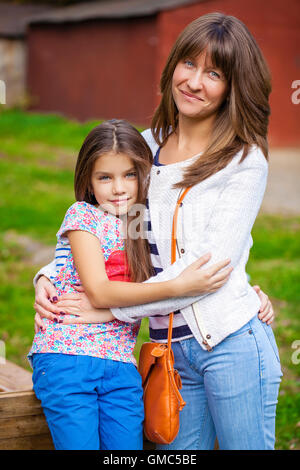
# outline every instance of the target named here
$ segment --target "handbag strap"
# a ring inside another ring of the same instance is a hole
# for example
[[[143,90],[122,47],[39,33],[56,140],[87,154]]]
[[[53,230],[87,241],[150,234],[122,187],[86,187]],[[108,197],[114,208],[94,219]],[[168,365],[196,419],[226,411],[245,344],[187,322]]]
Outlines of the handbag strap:
[[[192,187],[187,187],[181,194],[178,198],[175,209],[173,217],[172,229],[171,252],[171,264],[173,264],[176,260],[176,253],[177,231],[177,224],[179,207],[180,207],[184,198],[188,192],[191,188]],[[169,316],[168,339],[167,347],[168,349],[168,356],[170,356],[171,352],[172,329],[173,325],[173,320],[174,312],[172,312]]]

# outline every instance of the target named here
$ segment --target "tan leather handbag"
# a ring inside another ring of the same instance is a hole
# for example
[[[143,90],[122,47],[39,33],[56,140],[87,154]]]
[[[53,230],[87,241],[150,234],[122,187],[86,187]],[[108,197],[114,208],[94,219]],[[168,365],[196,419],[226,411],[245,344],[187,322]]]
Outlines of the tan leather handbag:
[[[171,347],[173,319],[173,313],[170,313],[169,317],[168,340],[167,344],[157,343],[152,342],[143,344],[140,351],[139,362],[139,371],[142,377],[142,381],[144,392],[144,409],[145,413],[144,428],[144,432],[147,439],[152,442],[162,444],[168,444],[172,442],[178,434],[179,428],[179,413],[186,404],[182,398],[179,391],[181,388],[181,380],[178,371],[174,369],[174,356]],[[176,241],[178,209],[190,188],[186,188],[178,199],[173,218],[171,252],[171,262],[173,263],[176,259]]]

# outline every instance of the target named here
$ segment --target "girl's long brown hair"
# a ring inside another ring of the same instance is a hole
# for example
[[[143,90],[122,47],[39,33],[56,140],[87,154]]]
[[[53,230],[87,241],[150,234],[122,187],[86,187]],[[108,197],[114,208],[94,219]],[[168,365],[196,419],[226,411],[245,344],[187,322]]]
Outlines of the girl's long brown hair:
[[[97,126],[89,133],[80,149],[75,170],[74,184],[76,200],[81,201],[85,201],[96,206],[97,202],[92,191],[91,182],[91,178],[94,165],[98,158],[107,153],[112,151],[116,154],[121,153],[125,154],[132,159],[137,173],[138,185],[138,194],[136,203],[141,207],[145,207],[149,181],[149,175],[153,160],[152,152],[144,139],[138,131],[130,124],[123,120],[109,120]],[[143,232],[143,222],[139,227],[139,237],[135,240],[126,233],[125,240],[125,248],[130,275],[131,280],[135,282],[141,282],[150,277],[153,273],[148,242]],[[127,229],[134,217],[129,215],[127,219]],[[139,219],[143,221],[143,214],[140,214]]]
[[[214,66],[221,69],[228,83],[228,93],[218,112],[214,125],[210,142],[208,146],[199,158],[185,170],[183,180],[173,186],[180,188],[195,185],[227,166],[237,152],[243,150],[241,161],[246,157],[252,144],[258,145],[268,160],[267,128],[270,111],[269,104],[269,95],[271,91],[271,79],[267,64],[255,40],[244,24],[236,18],[219,13],[212,13],[200,17],[188,25],[179,36],[172,49],[162,74],[160,86],[162,95],[161,101],[154,115],[151,127],[153,135],[157,143],[161,146],[165,145],[169,135],[177,130],[178,124],[178,111],[172,95],[172,78],[176,65],[181,61],[188,58],[194,58],[204,51],[208,52]]]

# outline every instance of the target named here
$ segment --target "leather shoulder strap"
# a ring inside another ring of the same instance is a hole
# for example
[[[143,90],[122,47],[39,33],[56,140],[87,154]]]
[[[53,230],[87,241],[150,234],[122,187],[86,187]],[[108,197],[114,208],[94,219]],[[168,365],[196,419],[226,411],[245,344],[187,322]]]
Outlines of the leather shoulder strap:
[[[176,205],[173,217],[172,229],[171,252],[171,263],[173,264],[176,260],[176,249],[177,233],[177,229],[178,211],[181,204],[184,198],[188,192],[191,188],[192,187],[187,187],[179,196]],[[168,339],[168,354],[171,349],[172,332],[173,322],[173,317],[174,313],[172,312],[169,316]]]

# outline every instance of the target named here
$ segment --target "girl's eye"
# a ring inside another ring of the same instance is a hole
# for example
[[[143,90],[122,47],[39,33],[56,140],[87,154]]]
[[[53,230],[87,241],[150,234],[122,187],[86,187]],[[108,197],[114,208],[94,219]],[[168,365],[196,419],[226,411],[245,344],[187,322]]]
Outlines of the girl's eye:
[[[102,175],[104,176],[99,176],[98,180],[99,179],[101,181],[107,181],[109,178],[109,176],[106,176]]]
[[[137,173],[135,172],[131,172],[127,173],[128,174],[125,176],[130,177],[132,178],[137,176]]]

